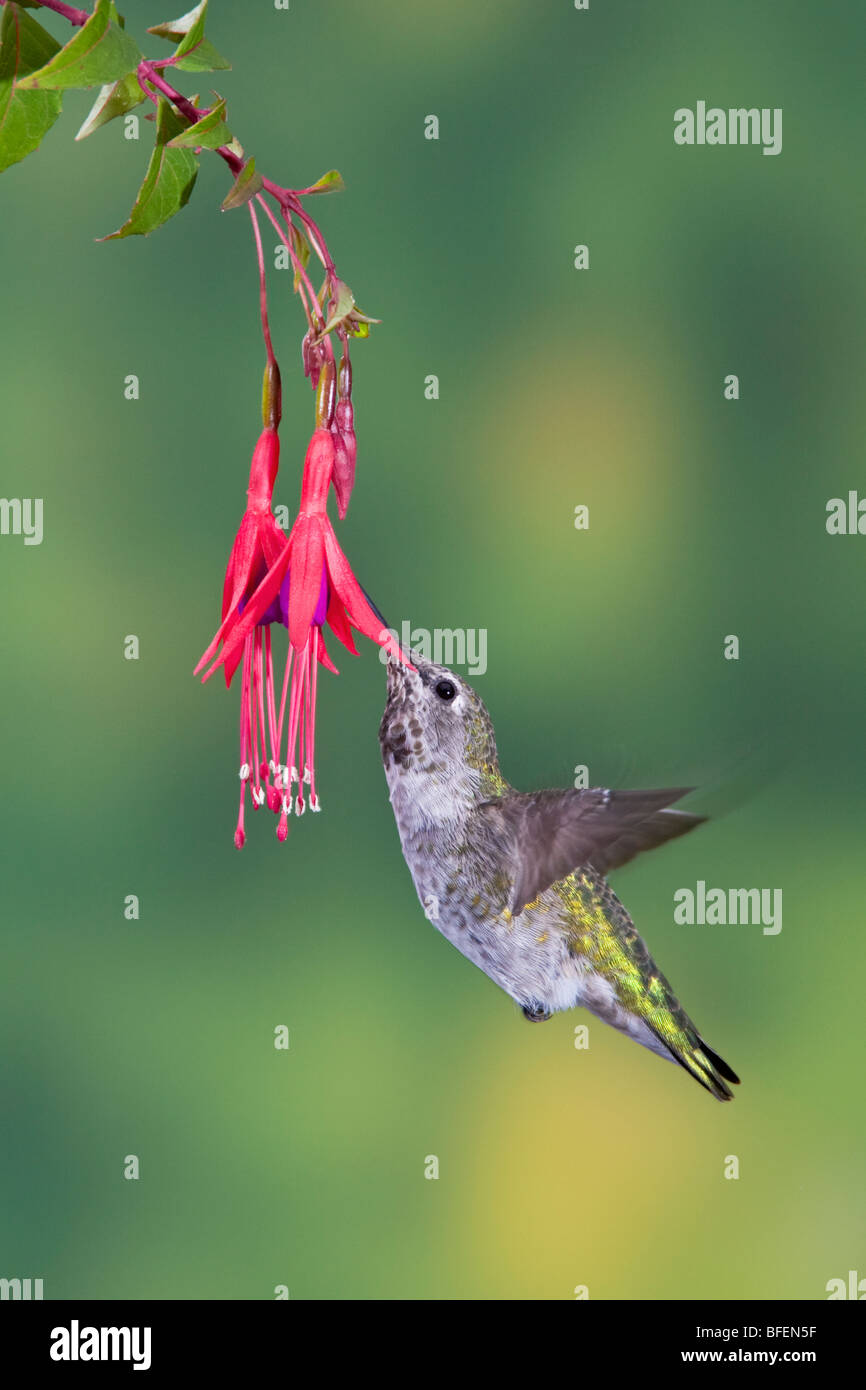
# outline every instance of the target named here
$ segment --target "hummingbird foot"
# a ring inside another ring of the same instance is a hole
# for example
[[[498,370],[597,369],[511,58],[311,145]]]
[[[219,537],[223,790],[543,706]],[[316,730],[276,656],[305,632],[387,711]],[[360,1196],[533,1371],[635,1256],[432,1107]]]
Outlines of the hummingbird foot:
[[[542,1006],[535,1007],[527,1005],[523,1007],[522,1011],[525,1018],[531,1022],[540,1022],[549,1020],[553,1015]]]

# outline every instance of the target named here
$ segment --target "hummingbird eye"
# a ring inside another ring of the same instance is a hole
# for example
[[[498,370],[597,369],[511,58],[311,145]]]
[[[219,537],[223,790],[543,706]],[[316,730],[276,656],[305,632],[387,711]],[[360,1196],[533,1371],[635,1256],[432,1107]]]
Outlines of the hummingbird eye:
[[[452,681],[445,679],[441,679],[436,684],[434,688],[438,697],[444,701],[451,701],[455,696],[457,692],[456,687]]]

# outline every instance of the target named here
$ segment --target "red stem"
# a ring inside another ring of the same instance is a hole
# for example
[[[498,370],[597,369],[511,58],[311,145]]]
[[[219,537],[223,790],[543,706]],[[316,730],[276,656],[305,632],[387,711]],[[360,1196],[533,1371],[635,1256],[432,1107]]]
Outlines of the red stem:
[[[297,195],[292,195],[292,208],[303,221],[306,229],[308,239],[320,260],[328,275],[329,279],[337,278],[335,265],[329,253],[323,236],[316,223],[301,205]]]
[[[267,302],[266,276],[263,250],[259,226],[252,200],[248,205],[251,218],[257,253],[259,272],[260,298],[260,311],[263,335],[266,347],[267,357],[270,364],[276,364],[269,326]]]
[[[82,27],[92,16],[86,11],[74,8],[58,0],[40,0],[41,6],[54,12],[66,19],[71,24],[76,27]]]
[[[307,314],[311,320],[316,319],[316,328],[319,332],[324,325],[317,296],[304,267],[297,256],[291,242],[291,238],[284,232],[269,206],[260,194],[255,197],[266,214],[289,252],[293,267],[303,285],[306,289],[312,302]]]

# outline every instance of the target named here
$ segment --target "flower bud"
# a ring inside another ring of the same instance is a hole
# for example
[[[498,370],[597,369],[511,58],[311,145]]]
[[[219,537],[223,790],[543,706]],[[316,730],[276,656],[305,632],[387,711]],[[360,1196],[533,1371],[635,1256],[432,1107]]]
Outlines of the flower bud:
[[[329,429],[334,419],[336,376],[335,364],[332,358],[326,358],[322,364],[318,383],[316,399],[316,427]]]
[[[340,400],[336,405],[333,432],[335,446],[333,480],[340,520],[345,518],[354,484],[356,461],[356,438],[353,425],[353,406],[349,400]]]
[[[302,358],[304,373],[310,380],[314,391],[318,387],[321,362],[321,346],[314,346],[311,335],[313,330],[309,330],[302,340]]]
[[[349,359],[344,351],[340,364],[338,381],[339,401],[350,401],[352,388],[352,371]]]
[[[262,408],[263,425],[265,429],[277,430],[281,420],[281,380],[279,368],[276,360],[269,360],[266,365],[263,379]]]

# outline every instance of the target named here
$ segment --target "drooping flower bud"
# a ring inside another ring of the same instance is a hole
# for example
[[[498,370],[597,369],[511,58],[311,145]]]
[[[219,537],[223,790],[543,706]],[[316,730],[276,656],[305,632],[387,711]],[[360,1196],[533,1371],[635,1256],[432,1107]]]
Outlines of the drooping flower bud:
[[[313,342],[313,330],[309,329],[302,341],[302,358],[304,373],[310,380],[314,392],[318,387],[322,358],[322,352],[321,345]]]
[[[330,429],[334,418],[334,410],[336,395],[336,371],[333,358],[327,357],[322,364],[318,382],[316,398],[316,427]]]
[[[345,349],[339,366],[338,385],[339,399],[342,401],[351,401],[352,387],[352,372],[350,360]]]
[[[277,430],[281,420],[281,380],[279,368],[276,359],[267,361],[263,379],[262,408],[263,425],[265,429]]]
[[[353,407],[350,401],[342,400],[337,403],[333,431],[335,448],[333,478],[340,520],[345,518],[354,484],[356,461],[356,439],[353,422]]]
[[[334,485],[340,519],[345,519],[354,482],[356,462],[356,439],[353,420],[353,408],[351,400],[352,384],[352,369],[348,354],[348,348],[345,344],[338,375],[338,402],[335,409],[333,432],[335,445],[334,474]]]

